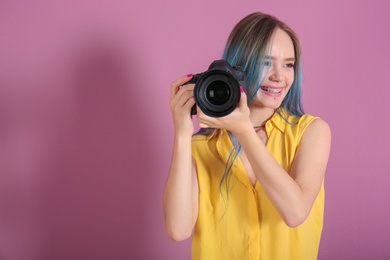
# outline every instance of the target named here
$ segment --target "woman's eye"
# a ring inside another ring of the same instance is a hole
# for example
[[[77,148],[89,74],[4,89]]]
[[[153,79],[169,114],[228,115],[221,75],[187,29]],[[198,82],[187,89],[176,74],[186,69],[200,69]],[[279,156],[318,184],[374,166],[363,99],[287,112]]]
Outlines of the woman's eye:
[[[284,67],[289,68],[294,68],[294,64],[292,63],[288,63],[284,65],[286,66]]]
[[[264,66],[269,67],[271,67],[272,63],[271,61],[264,61]]]

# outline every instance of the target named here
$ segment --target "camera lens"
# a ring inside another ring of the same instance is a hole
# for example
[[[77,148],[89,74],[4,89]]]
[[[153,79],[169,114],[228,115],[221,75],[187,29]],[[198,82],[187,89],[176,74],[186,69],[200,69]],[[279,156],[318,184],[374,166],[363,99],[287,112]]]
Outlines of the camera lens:
[[[235,109],[240,99],[240,85],[233,75],[229,72],[217,69],[209,70],[199,76],[194,89],[194,96],[197,107],[201,109],[206,115],[214,117],[222,117],[227,115]]]
[[[206,97],[208,101],[212,104],[217,106],[224,105],[229,99],[231,94],[230,89],[226,82],[217,80],[212,82],[207,86],[206,93]]]

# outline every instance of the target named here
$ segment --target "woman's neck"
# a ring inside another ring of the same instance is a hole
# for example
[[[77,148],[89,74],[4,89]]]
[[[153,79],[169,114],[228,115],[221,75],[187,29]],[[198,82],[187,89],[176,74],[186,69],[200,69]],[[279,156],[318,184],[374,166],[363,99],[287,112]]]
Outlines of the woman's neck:
[[[254,127],[259,126],[265,125],[266,121],[270,119],[273,115],[275,112],[275,110],[271,108],[263,107],[264,108],[256,107],[250,107],[250,119]]]

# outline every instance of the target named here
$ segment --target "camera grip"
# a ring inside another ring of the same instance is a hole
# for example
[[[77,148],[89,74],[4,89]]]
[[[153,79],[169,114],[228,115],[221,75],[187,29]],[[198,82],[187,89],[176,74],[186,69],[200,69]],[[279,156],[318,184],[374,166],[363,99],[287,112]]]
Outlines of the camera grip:
[[[191,115],[196,115],[197,114],[197,110],[196,103],[191,109]]]
[[[196,84],[198,80],[199,76],[203,73],[199,73],[199,74],[192,75],[194,76],[187,82],[182,85],[192,84]],[[197,114],[197,110],[196,103],[191,109],[191,115],[195,115]]]

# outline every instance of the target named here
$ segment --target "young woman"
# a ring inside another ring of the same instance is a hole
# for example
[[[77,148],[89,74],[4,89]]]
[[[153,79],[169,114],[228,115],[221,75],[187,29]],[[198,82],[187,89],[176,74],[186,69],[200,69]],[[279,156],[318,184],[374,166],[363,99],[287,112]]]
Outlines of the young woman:
[[[236,25],[228,39],[223,58],[233,66],[241,66],[247,75],[248,85],[241,89],[241,99],[236,109],[227,116],[216,118],[207,116],[198,109],[198,120],[201,131],[195,135],[190,113],[192,107],[195,103],[193,96],[194,84],[185,85],[193,75],[182,76],[172,83],[170,104],[174,122],[174,144],[171,164],[164,194],[164,208],[167,234],[173,239],[179,241],[190,237],[193,231],[192,259],[316,259],[323,225],[324,195],[323,181],[330,151],[331,135],[328,124],[323,120],[303,112],[300,99],[301,89],[301,46],[295,33],[285,24],[273,16],[261,13],[254,13],[247,16]]]

